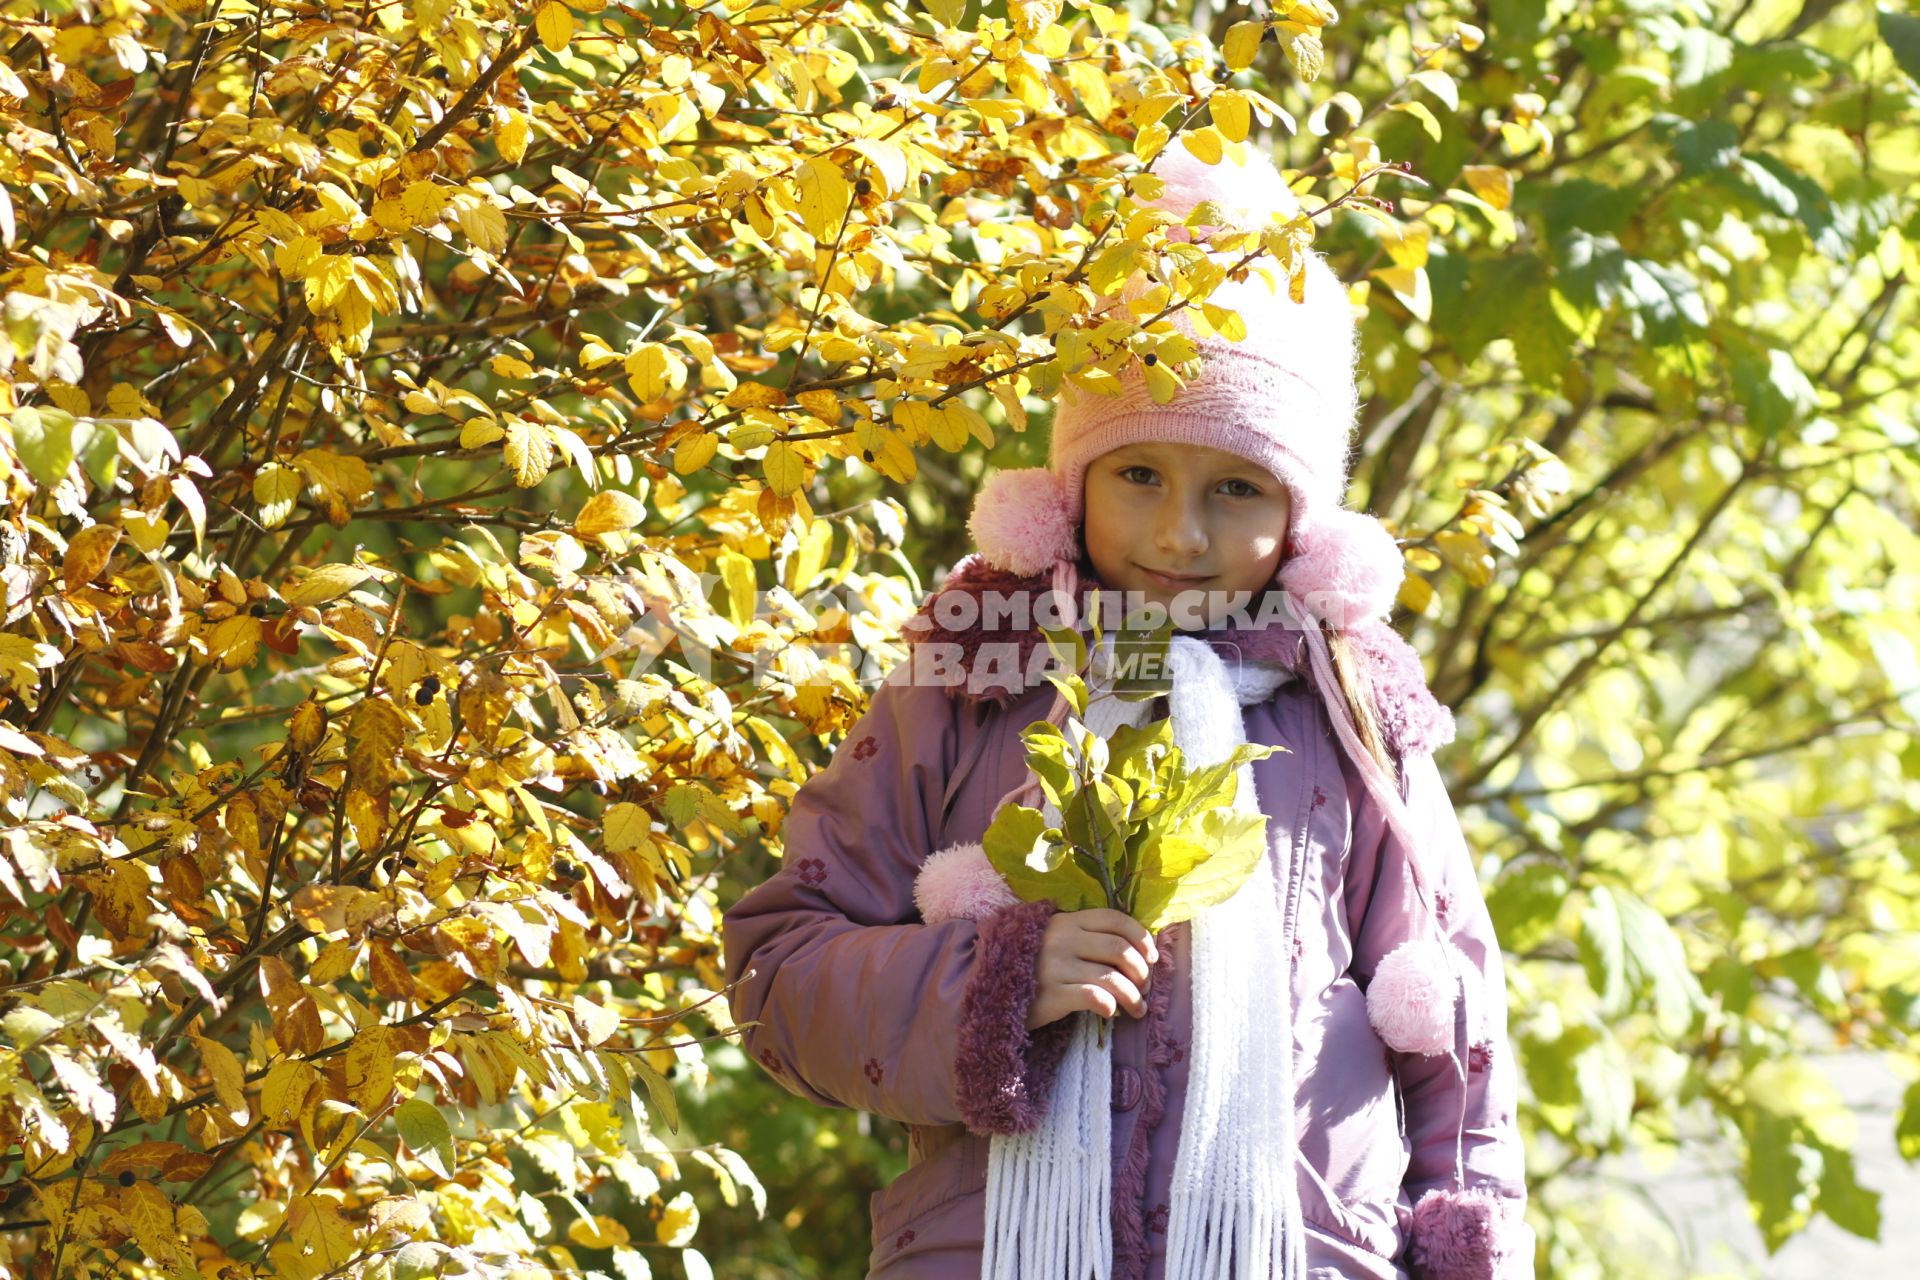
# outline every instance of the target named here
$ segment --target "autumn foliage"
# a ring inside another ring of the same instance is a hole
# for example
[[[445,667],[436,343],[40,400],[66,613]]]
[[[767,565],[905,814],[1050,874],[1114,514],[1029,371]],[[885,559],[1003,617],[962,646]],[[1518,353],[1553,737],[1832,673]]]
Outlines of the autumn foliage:
[[[0,79],[0,237],[7,367],[0,385],[0,822],[0,1239],[20,1275],[650,1274],[819,1274],[864,1255],[861,1189],[900,1164],[898,1145],[826,1117],[800,1136],[759,1127],[767,1096],[730,1041],[716,946],[722,898],[769,868],[787,801],[862,707],[929,575],[965,546],[960,518],[983,465],[1034,460],[1048,394],[1141,367],[1167,397],[1195,367],[1169,316],[1232,334],[1240,321],[1206,300],[1229,268],[1289,287],[1309,246],[1331,252],[1368,319],[1367,493],[1407,546],[1405,609],[1469,738],[1452,764],[1514,968],[1547,1265],[1585,1265],[1609,1237],[1572,1181],[1701,1117],[1756,1161],[1746,1185],[1775,1245],[1817,1212],[1877,1232],[1822,1100],[1795,1084],[1802,1016],[1858,1045],[1911,1044],[1914,952],[1860,950],[1862,925],[1911,939],[1913,873],[1886,846],[1914,821],[1882,742],[1832,746],[1824,791],[1780,801],[1762,849],[1740,846],[1742,764],[1864,724],[1912,734],[1913,622],[1912,529],[1858,510],[1912,485],[1912,369],[1910,192],[1897,168],[1853,181],[1845,138],[1912,137],[1919,23],[1854,36],[1759,5],[1685,24],[1643,5],[1549,24],[1544,5],[1427,3],[1369,16],[1288,0],[1190,27],[1184,7],[1052,0],[296,3],[68,1],[12,6]],[[1678,726],[1666,693],[1716,617],[1803,638],[1833,615],[1858,548],[1885,543],[1894,619],[1856,606],[1814,696],[1754,658]],[[1150,165],[1176,133],[1204,157],[1249,144],[1277,152],[1300,203],[1263,233],[1170,244]],[[1799,893],[1787,813],[1865,813],[1818,892]],[[1888,82],[1862,104],[1857,69],[1877,57]],[[1156,282],[1126,311],[1109,306],[1136,272]]]

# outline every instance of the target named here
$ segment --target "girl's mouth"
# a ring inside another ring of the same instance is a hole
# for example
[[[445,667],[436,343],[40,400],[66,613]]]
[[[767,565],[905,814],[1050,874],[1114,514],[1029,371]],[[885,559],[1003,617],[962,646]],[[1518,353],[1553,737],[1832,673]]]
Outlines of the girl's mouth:
[[[1152,581],[1166,590],[1175,591],[1191,589],[1210,580],[1211,575],[1172,575],[1141,567],[1142,572]]]

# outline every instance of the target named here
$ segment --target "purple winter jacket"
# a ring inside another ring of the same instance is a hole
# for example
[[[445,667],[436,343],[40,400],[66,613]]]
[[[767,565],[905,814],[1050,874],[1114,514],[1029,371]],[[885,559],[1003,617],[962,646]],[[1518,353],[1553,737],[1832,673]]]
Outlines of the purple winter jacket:
[[[981,919],[922,923],[912,894],[917,871],[932,852],[980,839],[1001,799],[1026,776],[1019,733],[1052,705],[1051,685],[975,692],[923,683],[925,670],[902,662],[824,769],[799,790],[785,823],[783,867],[724,914],[726,973],[747,1049],[786,1089],[822,1105],[865,1109],[909,1126],[910,1169],[873,1199],[869,1278],[971,1280],[980,1272],[989,1135],[1030,1130],[1043,1118],[1070,1019],[1028,1033],[1024,1025],[1051,903],[1026,903]],[[1397,637],[1381,636],[1374,648],[1387,729],[1402,759],[1402,795],[1444,868],[1435,896],[1440,923],[1483,979],[1482,1016],[1473,1030],[1462,1013],[1456,1053],[1428,1057],[1391,1052],[1369,1025],[1364,992],[1376,965],[1409,935],[1401,886],[1409,859],[1346,759],[1304,670],[1266,702],[1242,708],[1248,741],[1287,748],[1252,764],[1282,910],[1291,915],[1300,1189],[1309,1277],[1532,1277],[1521,1140],[1515,1125],[1516,1066],[1508,1049],[1502,960],[1460,826],[1435,763],[1419,730],[1424,681],[1409,689]],[[1160,1280],[1192,1029],[1185,924],[1161,932],[1145,1018],[1115,1020],[1113,1115],[1115,1280]],[[1459,1221],[1413,1210],[1435,1188],[1491,1211],[1496,1251]]]

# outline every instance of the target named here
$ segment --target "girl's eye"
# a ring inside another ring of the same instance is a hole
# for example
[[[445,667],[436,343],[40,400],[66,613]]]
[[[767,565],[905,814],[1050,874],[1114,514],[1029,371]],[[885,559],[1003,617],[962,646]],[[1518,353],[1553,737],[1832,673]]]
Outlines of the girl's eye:
[[[1123,469],[1120,475],[1134,483],[1149,483],[1154,475],[1152,469],[1143,465],[1136,464]]]
[[[1224,485],[1239,486],[1238,490],[1232,492],[1229,496],[1242,497],[1257,496],[1259,490],[1245,480],[1237,478],[1232,478],[1225,482]]]

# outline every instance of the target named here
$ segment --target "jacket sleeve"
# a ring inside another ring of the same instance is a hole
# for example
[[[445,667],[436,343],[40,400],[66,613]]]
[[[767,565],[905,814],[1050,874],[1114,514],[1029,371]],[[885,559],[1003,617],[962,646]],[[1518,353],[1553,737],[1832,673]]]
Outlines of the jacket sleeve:
[[[1429,1056],[1393,1052],[1412,1152],[1403,1185],[1415,1209],[1409,1252],[1416,1276],[1466,1280],[1532,1280],[1534,1236],[1525,1219],[1524,1149],[1516,1121],[1518,1072],[1507,1035],[1507,1001],[1502,955],[1460,823],[1432,754],[1415,753],[1402,760],[1402,791],[1415,831],[1423,838],[1422,865],[1433,869],[1430,892],[1442,938],[1458,950],[1467,967],[1467,999],[1457,1013],[1456,1051]],[[1355,940],[1354,975],[1364,988],[1383,959],[1411,936],[1420,916],[1411,908],[1410,852],[1371,804],[1356,825],[1356,858],[1350,869],[1346,902]]]
[[[745,1050],[790,1092],[824,1106],[856,1108],[913,1125],[967,1124],[977,1132],[1017,1132],[1038,1126],[1065,1041],[1065,1020],[1031,1034],[1024,1028],[1051,903],[1025,903],[976,920],[921,923],[913,897],[914,878],[939,838],[947,783],[957,755],[956,709],[944,689],[889,679],[824,768],[801,787],[784,822],[781,870],[742,897],[722,918],[731,1013],[745,1029]]]

